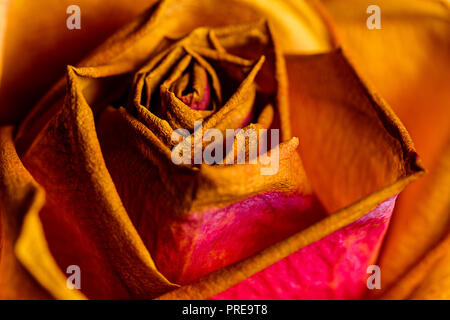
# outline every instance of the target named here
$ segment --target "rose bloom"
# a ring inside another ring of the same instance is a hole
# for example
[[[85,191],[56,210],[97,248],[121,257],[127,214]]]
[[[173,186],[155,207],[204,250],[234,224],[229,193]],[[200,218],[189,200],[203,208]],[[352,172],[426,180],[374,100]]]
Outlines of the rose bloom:
[[[104,2],[88,0],[77,1],[81,9],[81,29],[66,29],[66,9],[72,1],[51,0],[39,1],[1,1],[0,12],[1,70],[0,96],[0,297],[6,299],[358,299],[450,299],[450,9],[446,1],[418,0],[376,1],[381,10],[381,30],[366,27],[368,0],[326,1],[187,0],[158,2],[146,0]],[[195,121],[202,121],[204,129],[280,130],[278,170],[272,175],[261,175],[264,164],[173,164],[171,157],[173,131],[182,127],[193,133]],[[76,265],[81,271],[81,289],[68,288],[67,279]],[[380,266],[381,286],[368,291],[372,264]]]

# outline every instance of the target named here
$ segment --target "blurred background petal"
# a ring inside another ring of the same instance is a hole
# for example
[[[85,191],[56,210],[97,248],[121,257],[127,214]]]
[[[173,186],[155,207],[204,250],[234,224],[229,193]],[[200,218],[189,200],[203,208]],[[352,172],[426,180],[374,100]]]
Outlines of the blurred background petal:
[[[4,37],[6,26],[6,18],[8,9],[10,4],[8,0],[1,0],[0,3],[0,84],[1,82],[2,75],[3,61],[3,53],[4,49],[3,47],[4,41]]]
[[[7,2],[11,4],[6,19],[0,18],[0,30],[5,23],[6,29],[3,45],[3,71],[0,90],[0,123],[11,123],[20,121],[36,102],[65,71],[68,64],[75,64],[88,53],[124,24],[130,21],[137,15],[156,2],[158,0],[122,0],[107,2],[100,0],[57,0],[31,1],[23,0],[7,1],[1,0],[0,15],[4,12]],[[81,10],[81,29],[69,30],[66,26],[66,19],[70,16],[65,11],[69,5],[78,5]]]

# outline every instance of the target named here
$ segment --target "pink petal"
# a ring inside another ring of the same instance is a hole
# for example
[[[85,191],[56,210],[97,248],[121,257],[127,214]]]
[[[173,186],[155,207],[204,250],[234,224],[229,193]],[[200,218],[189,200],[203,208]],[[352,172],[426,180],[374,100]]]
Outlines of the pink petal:
[[[387,228],[395,202],[396,197],[392,197],[379,205],[372,211],[351,224],[303,248],[212,298],[213,299],[357,299],[362,298],[367,288],[366,283],[369,276],[367,269],[368,265],[375,263],[379,249]]]

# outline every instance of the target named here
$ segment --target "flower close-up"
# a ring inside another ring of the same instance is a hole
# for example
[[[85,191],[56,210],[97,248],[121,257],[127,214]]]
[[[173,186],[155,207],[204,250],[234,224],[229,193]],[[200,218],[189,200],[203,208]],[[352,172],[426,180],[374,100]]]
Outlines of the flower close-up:
[[[407,299],[450,299],[450,6],[447,0],[263,0],[121,0],[111,3],[99,0],[0,0],[0,299],[119,299],[200,300]]]

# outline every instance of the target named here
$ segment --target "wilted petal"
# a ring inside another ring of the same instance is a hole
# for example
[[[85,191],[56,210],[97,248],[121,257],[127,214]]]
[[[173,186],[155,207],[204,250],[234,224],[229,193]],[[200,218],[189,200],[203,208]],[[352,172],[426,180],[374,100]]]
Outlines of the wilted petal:
[[[134,83],[137,88],[133,96],[133,105],[129,110],[108,108],[101,113],[97,129],[105,161],[131,218],[152,255],[159,270],[172,282],[184,284],[225,266],[245,258],[306,227],[323,217],[323,213],[310,188],[299,158],[295,151],[299,142],[295,138],[279,143],[279,159],[274,159],[276,169],[272,176],[261,175],[264,164],[228,165],[175,166],[168,155],[171,149],[170,138],[172,129],[180,127],[192,130],[194,117],[202,115],[185,105],[169,88],[174,79],[178,79],[194,60],[204,66],[212,66],[219,76],[223,102],[203,123],[204,130],[211,128],[222,130],[242,128],[268,104],[273,101],[276,120],[268,125],[281,130],[282,136],[290,138],[287,109],[286,76],[283,57],[278,52],[267,24],[263,22],[213,29],[199,28],[181,40],[156,64],[152,60],[140,69]],[[159,83],[161,87],[160,94],[162,102],[159,110],[158,99],[153,98]],[[208,43],[213,38],[214,53]],[[146,92],[147,99],[141,99],[142,92]],[[269,117],[263,116],[261,121],[265,122]]]
[[[280,146],[280,160],[278,173],[272,176],[261,176],[261,166],[249,164],[218,167],[205,165],[199,170],[191,170],[173,165],[163,145],[156,143],[156,137],[139,122],[120,110],[107,109],[100,119],[99,128],[99,137],[106,162],[123,201],[144,242],[149,247],[160,271],[173,281],[185,283],[231,263],[244,258],[302,229],[321,218],[323,214],[308,186],[298,157],[295,153],[297,140],[290,141]]]
[[[124,208],[105,165],[97,138],[92,110],[88,105],[82,92],[87,83],[80,80],[73,68],[68,68],[68,87],[65,103],[22,157],[24,164],[36,180],[45,188],[47,195],[45,205],[39,215],[51,253],[61,269],[65,270],[69,265],[78,265],[82,272],[82,292],[90,298],[152,298],[174,286],[157,271],[153,261],[133,226]],[[21,237],[27,237],[32,230],[25,230]],[[41,281],[42,274],[35,274],[36,280]],[[58,292],[50,292],[56,296]],[[28,263],[27,268],[33,267]]]

